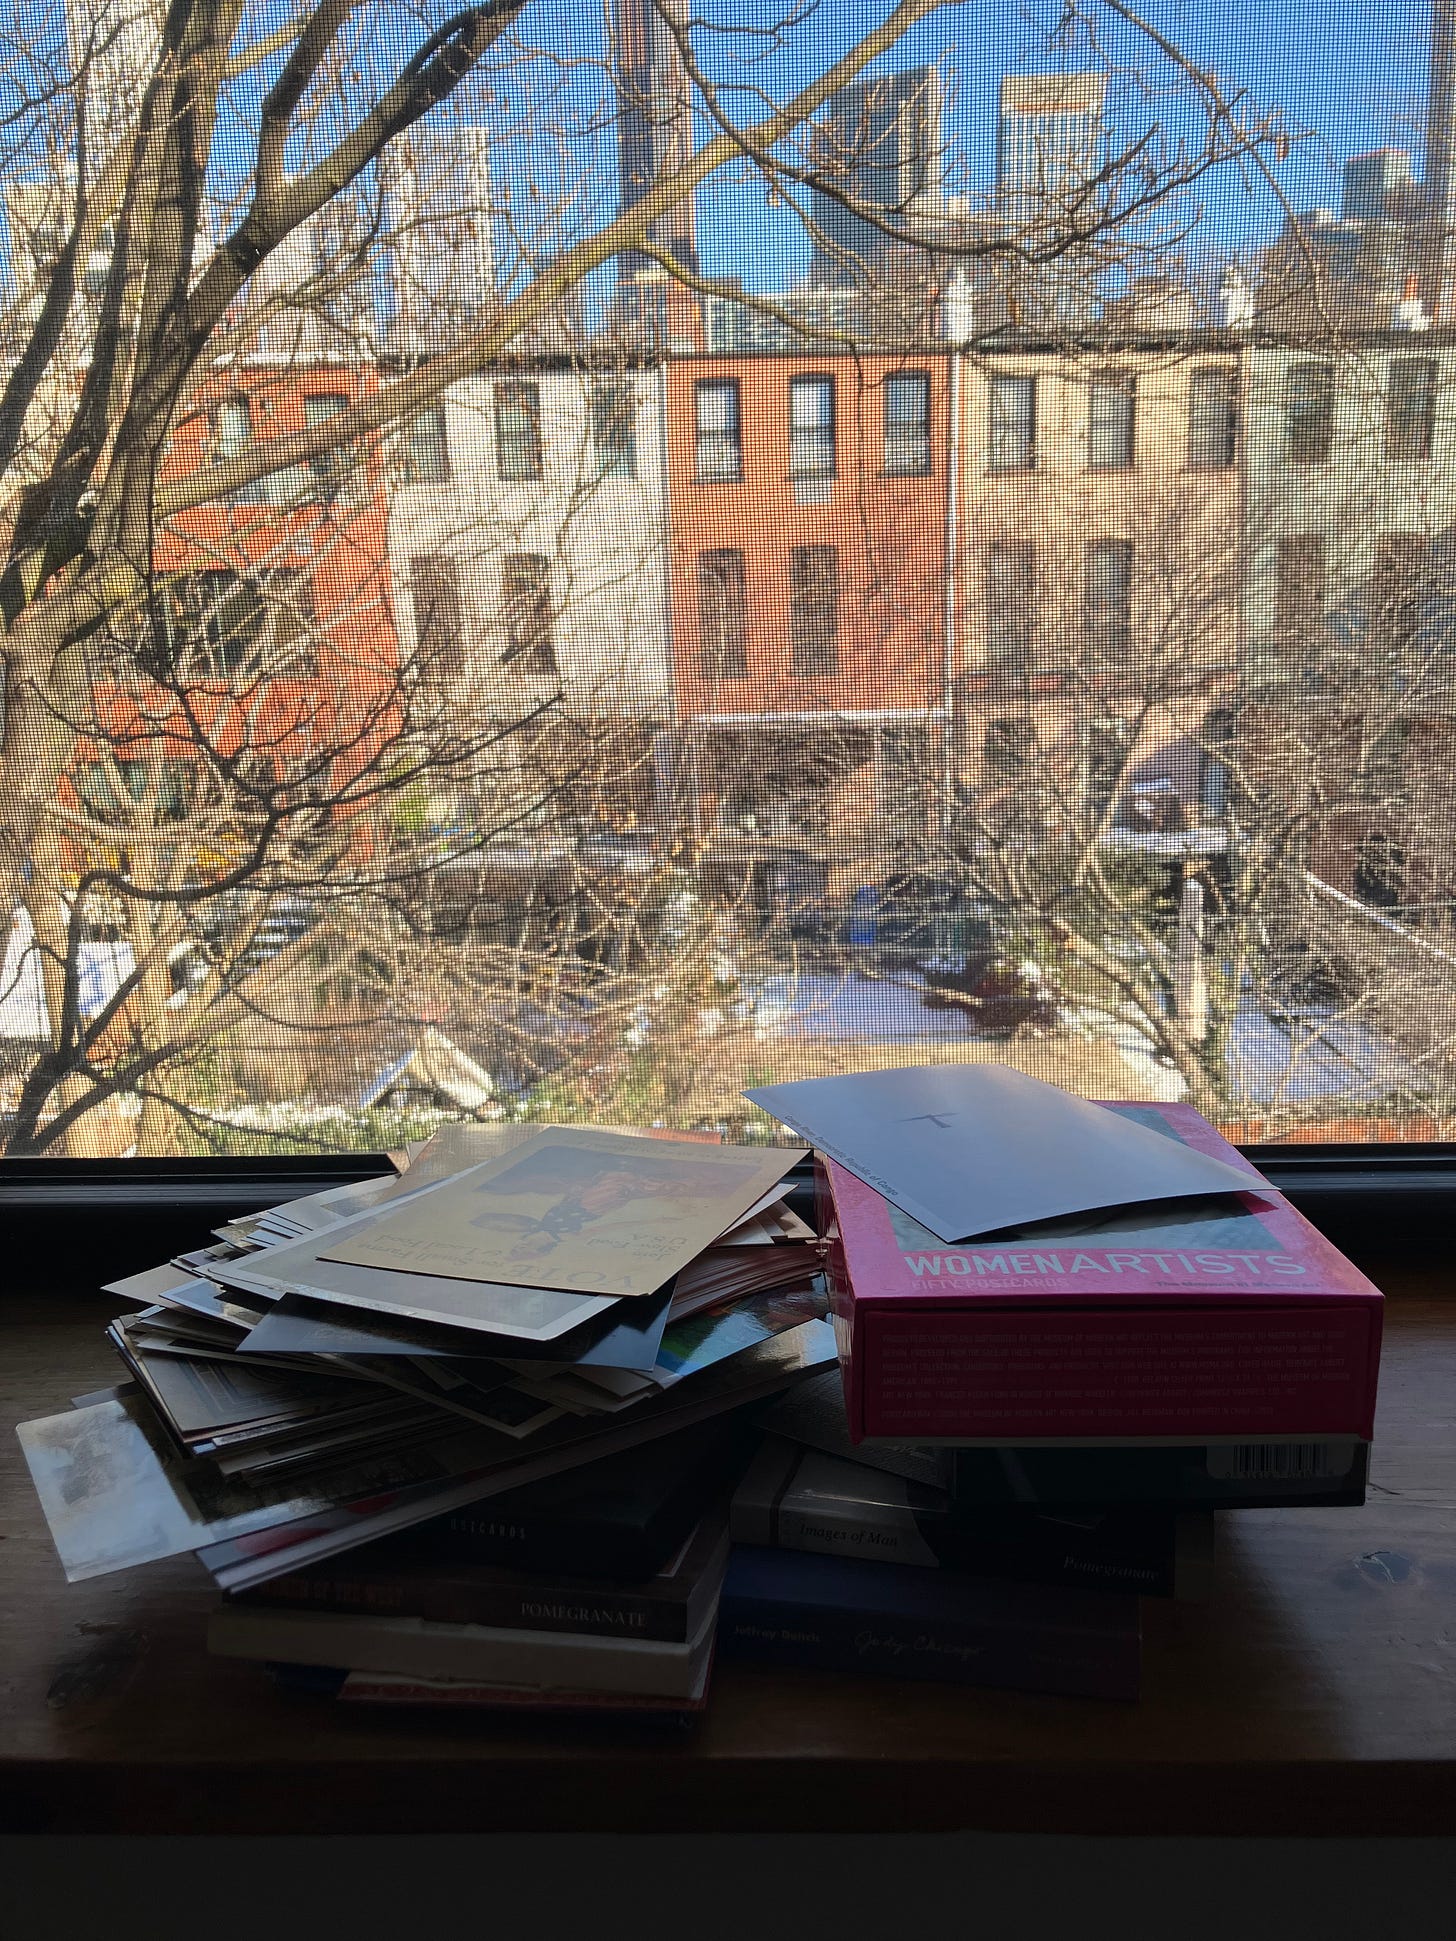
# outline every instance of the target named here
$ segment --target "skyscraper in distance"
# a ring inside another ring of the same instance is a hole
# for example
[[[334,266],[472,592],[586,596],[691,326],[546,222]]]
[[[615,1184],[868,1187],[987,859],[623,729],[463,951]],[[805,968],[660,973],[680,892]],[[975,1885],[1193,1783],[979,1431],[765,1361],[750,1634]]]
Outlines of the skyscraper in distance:
[[[494,300],[495,271],[489,130],[479,124],[414,129],[393,143],[391,183],[393,336],[395,350],[406,356],[431,354],[452,344],[477,325]]]
[[[944,86],[938,69],[924,66],[856,80],[832,96],[814,138],[814,167],[827,186],[814,189],[811,214],[815,230],[814,278],[821,286],[866,282],[902,245],[873,219],[881,216],[888,228],[904,236],[941,211],[945,178],[945,153],[942,128]]]
[[[1092,181],[1101,167],[1105,76],[1095,73],[1004,76],[1001,83],[997,146],[997,194],[1004,214],[1014,220],[1031,221],[1054,215],[1056,205]]]
[[[102,159],[123,133],[130,131],[140,107],[143,93],[152,78],[161,42],[163,7],[161,0],[66,0],[67,41],[73,72],[78,78],[87,111],[89,143]]]
[[[1013,241],[1029,231],[1042,247],[1067,233],[1069,222],[1081,213],[1074,206],[1079,195],[1094,183],[1103,163],[1105,77],[1098,73],[1005,75],[1000,84],[995,205],[1001,232]],[[1029,328],[1042,330],[1087,326],[1098,313],[1103,295],[1096,251],[1073,245],[1041,267],[1027,266],[1015,251],[1002,264],[1011,313]]]
[[[607,0],[613,72],[618,101],[617,112],[620,206],[624,213],[637,206],[658,182],[670,178],[686,166],[692,155],[691,89],[681,51],[662,9],[673,0]],[[690,196],[655,221],[649,232],[651,242],[691,274],[698,272],[694,203]],[[618,279],[629,283],[657,264],[641,251],[623,251],[618,258]]]

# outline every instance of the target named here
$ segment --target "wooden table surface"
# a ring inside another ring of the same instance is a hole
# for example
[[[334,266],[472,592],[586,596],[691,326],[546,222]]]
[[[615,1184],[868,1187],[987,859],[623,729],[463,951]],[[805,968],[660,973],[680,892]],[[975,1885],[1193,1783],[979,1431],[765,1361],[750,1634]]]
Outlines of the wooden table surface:
[[[691,1733],[635,1724],[379,1713],[276,1692],[258,1666],[206,1656],[203,1619],[215,1593],[191,1557],[72,1586],[64,1583],[13,1434],[0,1437],[0,1705],[0,1826],[11,1831],[145,1832],[860,1831],[984,1830],[1170,1833],[1431,1834],[1456,1831],[1456,1308],[1447,1273],[1375,1270],[1390,1296],[1372,1496],[1363,1510],[1245,1511],[1220,1516],[1215,1595],[1201,1607],[1146,1602],[1145,1697],[1135,1706],[732,1666],[718,1669],[709,1713]],[[0,1311],[0,1383],[7,1423],[65,1408],[71,1396],[116,1379],[116,1364],[100,1333],[112,1305],[103,1300],[11,1298]]]

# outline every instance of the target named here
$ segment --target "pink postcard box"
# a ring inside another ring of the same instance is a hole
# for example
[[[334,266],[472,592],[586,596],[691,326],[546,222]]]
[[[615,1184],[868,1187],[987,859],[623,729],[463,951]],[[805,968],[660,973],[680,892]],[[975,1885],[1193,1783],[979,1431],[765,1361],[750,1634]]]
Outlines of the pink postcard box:
[[[1189,1106],[1117,1102],[1110,1109],[1227,1161],[1251,1176],[1249,1193],[1224,1199],[1126,1207],[951,1246],[943,1242],[833,1160],[817,1157],[821,1226],[852,1439],[990,1442],[1174,1440],[1373,1434],[1383,1296]]]

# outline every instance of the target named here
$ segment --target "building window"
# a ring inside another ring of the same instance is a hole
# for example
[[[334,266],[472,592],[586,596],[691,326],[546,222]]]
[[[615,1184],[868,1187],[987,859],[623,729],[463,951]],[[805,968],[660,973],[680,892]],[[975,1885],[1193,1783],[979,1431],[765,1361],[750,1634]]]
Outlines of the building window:
[[[596,477],[635,477],[637,472],[636,443],[636,398],[631,386],[624,384],[600,384],[593,387],[591,402]]]
[[[987,665],[995,673],[1020,675],[1025,672],[1032,655],[1037,622],[1036,548],[1032,541],[999,541],[992,544],[987,555],[985,586],[985,621]]]
[[[357,457],[357,449],[351,441],[316,454],[308,463],[314,496],[335,498],[345,486]],[[326,423],[347,407],[352,401],[347,393],[328,392],[305,395],[304,403],[306,427],[315,427]]]
[[[1386,457],[1395,462],[1423,460],[1431,457],[1434,437],[1437,381],[1437,364],[1433,358],[1400,358],[1391,361],[1387,402]]]
[[[1286,380],[1286,458],[1295,463],[1323,463],[1329,459],[1333,440],[1334,412],[1334,365],[1323,362],[1305,362],[1290,367]]]
[[[695,386],[696,475],[701,481],[730,482],[742,479],[743,465],[739,385],[735,379],[701,381]]]
[[[894,374],[886,380],[884,391],[884,470],[887,475],[922,476],[931,472],[930,407],[929,375],[923,371]]]
[[[1098,540],[1088,543],[1085,554],[1084,605],[1085,630],[1089,646],[1109,655],[1127,651],[1131,644],[1131,604],[1133,549],[1131,542],[1116,540]]]
[[[1089,388],[1088,459],[1090,468],[1100,470],[1126,468],[1133,464],[1136,390],[1134,378],[1110,371],[1094,379]]]
[[[1391,533],[1382,536],[1377,545],[1374,570],[1367,590],[1367,633],[1372,644],[1388,650],[1405,651],[1416,644],[1431,603],[1431,543],[1425,535],[1417,533]]]
[[[1190,378],[1188,408],[1188,465],[1196,469],[1221,469],[1232,465],[1236,461],[1238,436],[1238,407],[1234,371],[1228,367],[1212,366],[1193,371]]]
[[[427,407],[417,414],[405,429],[401,457],[401,478],[403,483],[436,483],[449,481],[451,474],[444,404],[437,403]]]
[[[219,465],[243,454],[252,445],[254,434],[251,405],[245,397],[235,396],[220,401],[213,414],[209,457],[213,464]],[[249,482],[231,495],[235,504],[267,503],[273,495],[274,488],[268,477]]]
[[[790,633],[791,667],[794,674],[807,677],[836,675],[838,668],[839,596],[839,555],[837,547],[816,545],[793,548],[790,554]]]
[[[534,383],[513,381],[496,384],[494,388],[494,419],[498,477],[504,482],[520,482],[543,477],[539,386]]]
[[[796,479],[828,479],[837,474],[834,379],[827,377],[801,377],[790,380],[790,477]]]
[[[254,678],[307,675],[313,668],[312,639],[314,620],[310,583],[298,571],[275,569],[242,574],[228,568],[169,576],[161,588],[155,633],[157,669],[170,677],[220,679],[245,673]]]
[[[1100,816],[1105,812],[1120,787],[1130,752],[1130,733],[1128,721],[1123,717],[1098,715],[1081,722],[1078,731],[1080,777],[1085,807],[1090,813]]]
[[[748,675],[745,553],[737,549],[712,549],[698,553],[697,572],[701,654],[701,671],[705,679],[742,679]]]
[[[427,555],[413,558],[410,563],[410,589],[420,670],[425,677],[450,678],[463,672],[464,650],[459,561],[447,556]]]
[[[1276,556],[1275,627],[1280,642],[1287,646],[1308,645],[1323,633],[1327,601],[1327,566],[1324,536],[1311,534],[1284,537],[1278,541]]]
[[[220,464],[239,455],[251,444],[253,434],[250,404],[245,397],[231,397],[220,402],[214,411],[211,446],[212,463]]]
[[[507,555],[503,561],[502,600],[507,647],[501,661],[505,664],[519,663],[531,672],[554,676],[556,663],[550,583],[550,561],[546,556],[529,553]]]
[[[1032,721],[1019,717],[993,719],[987,723],[983,738],[982,755],[983,768],[989,778],[1005,781],[1012,780],[1022,773],[1034,756],[1036,748],[1036,731]]]
[[[993,471],[1027,470],[1035,465],[1036,417],[1036,379],[1032,377],[996,376],[991,379],[989,394],[989,469]]]

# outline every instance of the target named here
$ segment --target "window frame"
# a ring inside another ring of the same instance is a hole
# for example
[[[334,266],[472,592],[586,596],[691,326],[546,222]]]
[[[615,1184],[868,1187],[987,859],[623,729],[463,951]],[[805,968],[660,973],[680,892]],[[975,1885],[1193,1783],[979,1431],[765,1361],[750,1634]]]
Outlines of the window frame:
[[[928,477],[934,472],[934,445],[931,420],[932,408],[930,374],[928,370],[918,369],[889,373],[884,380],[882,477]],[[919,462],[912,464],[891,464],[892,434],[908,430],[918,441]],[[892,417],[892,398],[911,385],[915,386],[922,407],[914,420],[900,420]]]
[[[988,377],[986,471],[991,474],[1010,475],[1036,470],[1040,402],[1037,375],[1022,373],[993,373]],[[1027,409],[1013,420],[998,412],[998,401],[1004,399],[1013,386],[1026,399]],[[1004,456],[1012,433],[1018,433],[1017,457]],[[1018,435],[1024,422],[1024,438]]]
[[[530,551],[502,554],[500,604],[501,626],[509,644],[500,656],[500,665],[542,677],[555,678],[559,672],[555,634],[556,611],[552,594],[551,556]],[[536,609],[528,631],[519,624],[522,596],[528,592]],[[518,576],[519,583],[512,587],[512,569],[528,561],[533,563],[529,587],[523,575]]]
[[[357,441],[351,440],[317,454],[305,463],[308,496],[315,500],[332,500],[342,496],[355,497],[357,492],[350,490],[350,473],[361,455]],[[305,428],[312,428],[331,421],[354,402],[351,392],[336,390],[306,391],[303,399]],[[329,410],[320,412],[311,408],[323,404],[331,406]]]
[[[598,380],[591,383],[590,408],[594,479],[619,478],[638,479],[637,424],[639,400],[636,388],[631,382]],[[604,431],[620,431],[624,424],[626,434],[611,440],[603,437]]]
[[[1274,547],[1274,583],[1271,622],[1276,646],[1298,649],[1323,639],[1329,613],[1329,565],[1327,535],[1321,532],[1279,534]],[[1287,570],[1286,563],[1294,560],[1302,550],[1307,566],[1298,576]]]
[[[1108,370],[1093,375],[1087,383],[1087,469],[1096,472],[1125,471],[1134,468],[1137,461],[1136,447],[1137,385],[1136,373]],[[1098,441],[1105,438],[1115,442],[1115,456],[1100,455]],[[1116,413],[1108,415],[1108,400],[1116,402]]]
[[[736,680],[748,678],[747,558],[744,550],[735,546],[700,549],[696,557],[699,674],[706,681]],[[717,585],[725,589],[724,607],[710,615],[710,602],[714,596],[713,571],[708,562],[728,562],[736,562],[736,585],[730,598],[726,596],[726,583],[720,578]],[[730,644],[724,637],[714,642],[710,635],[716,630],[726,637],[730,630],[734,636]],[[721,625],[723,615],[734,623],[731,628]],[[710,620],[718,620],[719,626],[710,626]]]
[[[217,565],[178,570],[165,576],[161,585],[167,645],[165,658],[171,675],[185,680],[226,681],[248,670],[250,656],[278,656],[278,665],[262,665],[260,679],[313,678],[317,671],[316,637],[319,624],[313,588],[307,573],[299,567],[261,566],[249,571]],[[283,583],[300,588],[304,597],[298,604],[296,634],[309,638],[308,648],[295,648],[291,656],[276,637],[279,601],[289,596]],[[241,625],[225,636],[216,628],[228,589],[219,582],[233,582],[233,590],[251,596],[245,619],[259,618],[243,640]],[[195,612],[196,633],[183,632],[188,618],[174,602],[172,597],[194,586],[208,603]],[[215,583],[211,593],[201,592],[203,582]],[[243,642],[234,654],[228,644],[235,639]]]
[[[833,374],[813,373],[795,373],[789,378],[788,477],[793,481],[822,482],[838,477],[838,431],[837,384]],[[800,423],[797,413],[798,400],[812,395],[827,402],[827,415],[807,423]]]
[[[1385,394],[1386,415],[1384,456],[1387,463],[1400,464],[1422,463],[1431,460],[1434,454],[1440,373],[1439,360],[1433,356],[1394,356],[1389,361]],[[1419,405],[1419,418],[1415,425],[1416,437],[1410,438],[1413,416],[1411,395],[1398,398],[1398,375],[1423,371],[1429,374],[1429,386],[1412,394]]]
[[[841,666],[840,643],[843,591],[840,547],[830,544],[805,544],[789,549],[789,669],[795,679],[837,679]],[[812,557],[832,568],[814,585],[810,585],[802,565]],[[826,629],[814,626],[817,615],[826,613],[830,618]]]
[[[1036,539],[1002,537],[992,540],[986,549],[982,585],[982,599],[986,670],[993,674],[1023,676],[1034,658],[1039,620],[1039,560]],[[998,567],[1003,564],[1015,564],[1015,589],[997,588]],[[1009,608],[1022,616],[1012,641],[1011,632],[1000,625],[999,619]],[[1003,600],[999,594],[1009,590],[1019,594],[1021,599]],[[1002,642],[1011,642],[1012,655],[1002,650]]]
[[[410,555],[408,587],[417,661],[420,674],[427,679],[438,674],[448,680],[465,672],[465,617],[460,560],[453,554],[438,551]],[[420,608],[427,580],[437,575],[441,584],[434,590],[437,600],[443,592],[443,626],[451,630],[449,638],[438,642],[426,638],[435,621],[434,611]]]
[[[1236,369],[1230,365],[1207,364],[1197,366],[1190,372],[1187,397],[1186,462],[1188,470],[1204,472],[1225,471],[1238,463],[1241,429],[1241,413]],[[1223,397],[1216,409],[1203,415],[1202,422],[1211,448],[1216,444],[1219,456],[1199,456],[1200,414],[1196,402],[1200,382],[1216,379]]]
[[[1336,407],[1336,366],[1332,359],[1305,358],[1285,366],[1283,406],[1283,459],[1290,464],[1313,465],[1330,463],[1334,450]],[[1307,433],[1312,423],[1317,434],[1312,440]]]
[[[742,400],[740,380],[735,377],[714,377],[694,380],[694,480],[701,484],[734,484],[743,482],[745,471]],[[732,422],[717,426],[705,424],[704,404],[712,395],[731,401],[731,409],[726,415]],[[715,449],[731,452],[733,462],[732,469],[704,465],[705,453]],[[722,441],[717,445],[710,444],[712,440]]]
[[[443,400],[437,400],[421,408],[404,427],[401,439],[398,481],[401,485],[449,483],[453,477],[447,410]],[[427,422],[438,430],[433,444],[439,455],[437,464],[427,467],[420,463],[420,432]]]
[[[1109,536],[1099,536],[1085,541],[1083,552],[1082,620],[1084,638],[1091,651],[1109,654],[1122,654],[1132,650],[1135,635],[1134,614],[1134,589],[1136,574],[1136,551],[1133,541]],[[1114,628],[1106,623],[1112,611],[1112,601],[1102,599],[1094,587],[1094,559],[1125,561],[1126,572],[1121,574]]]
[[[541,386],[536,380],[516,378],[496,381],[491,388],[495,468],[498,482],[510,484],[539,482],[544,476],[544,455],[541,419]],[[507,468],[507,454],[517,439],[521,441],[524,469]],[[521,407],[523,433],[507,429],[509,411]]]

